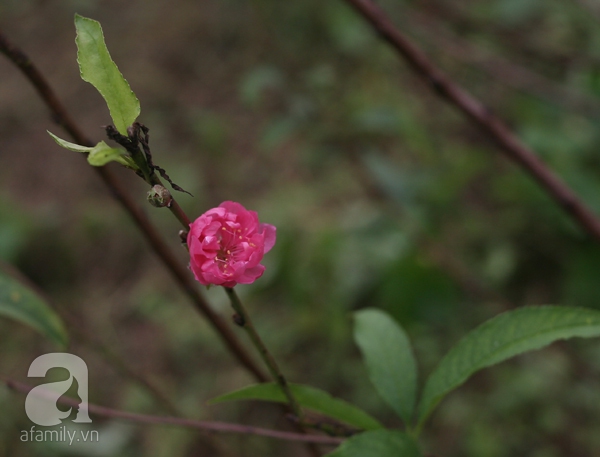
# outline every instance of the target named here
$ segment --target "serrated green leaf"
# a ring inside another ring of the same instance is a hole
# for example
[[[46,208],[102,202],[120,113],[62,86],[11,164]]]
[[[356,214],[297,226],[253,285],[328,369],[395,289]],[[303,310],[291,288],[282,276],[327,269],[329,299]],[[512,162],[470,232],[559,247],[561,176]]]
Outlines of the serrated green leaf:
[[[354,314],[355,319],[354,338],[362,353],[368,370],[369,376],[376,389],[381,396],[406,423],[410,424],[414,411],[417,392],[417,367],[409,340],[404,331],[393,319],[381,310],[373,309],[365,309]]]
[[[76,42],[78,50],[77,57],[82,79],[92,84],[100,93],[107,103],[114,125],[121,134],[127,135],[127,128],[134,123],[140,113],[140,106],[139,101],[131,89],[127,81],[120,72],[111,57],[105,43],[100,22],[75,14],[75,24],[77,32]]]
[[[58,145],[62,147],[71,151],[83,153],[88,153],[92,151],[93,147],[89,147],[69,142],[60,138],[49,131],[47,132],[54,140]]]
[[[413,439],[406,434],[399,431],[387,430],[372,430],[353,436],[341,444],[337,449],[329,453],[324,457],[421,457],[422,455]]]
[[[39,332],[64,348],[67,345],[68,339],[67,333],[63,324],[59,317],[39,295],[16,279],[8,275],[4,271],[0,270],[0,316],[8,317],[27,325]]]
[[[549,306],[528,307],[504,313],[484,323],[466,335],[442,360],[425,385],[419,409],[419,426],[421,426],[435,407],[445,395],[465,382],[471,375],[482,369],[501,362],[524,352],[539,349],[555,341],[575,337],[593,337],[600,336],[600,312],[595,310],[571,307]]]
[[[341,421],[358,428],[368,430],[384,428],[379,422],[361,409],[343,400],[335,398],[326,392],[313,387],[297,384],[289,384],[292,393],[300,405]],[[286,403],[287,399],[282,392],[280,387],[275,383],[263,383],[245,387],[245,388],[223,395],[211,400],[211,403],[239,400],[259,400]]]

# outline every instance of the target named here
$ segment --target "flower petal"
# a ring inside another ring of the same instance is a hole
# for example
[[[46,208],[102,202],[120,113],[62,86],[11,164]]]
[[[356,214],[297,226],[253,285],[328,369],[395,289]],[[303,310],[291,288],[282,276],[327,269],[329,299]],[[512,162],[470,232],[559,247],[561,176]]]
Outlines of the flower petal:
[[[268,224],[261,224],[261,230],[264,236],[264,254],[271,250],[275,243],[276,239],[276,227],[272,225]]]
[[[191,224],[187,240],[190,254],[190,267],[196,279],[202,284],[207,285],[211,284],[232,287],[238,283],[245,284],[250,284],[264,274],[265,267],[260,264],[265,252],[269,251],[274,245],[276,237],[276,228],[269,224],[260,224],[257,213],[253,211],[246,210],[241,204],[231,201],[225,201],[218,207],[209,210],[198,218]]]

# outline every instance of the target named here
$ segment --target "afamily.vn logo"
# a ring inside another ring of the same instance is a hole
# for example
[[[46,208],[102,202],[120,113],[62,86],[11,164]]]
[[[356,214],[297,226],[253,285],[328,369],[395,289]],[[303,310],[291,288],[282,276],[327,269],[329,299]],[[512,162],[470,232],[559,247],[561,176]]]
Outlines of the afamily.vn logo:
[[[75,442],[99,442],[99,432],[95,430],[68,430],[66,426],[62,426],[55,429],[47,429],[43,430],[37,429],[33,425],[30,430],[22,430],[21,433],[20,440],[24,442],[30,441],[31,442],[58,442],[67,443],[71,445]]]
[[[78,356],[68,353],[48,353],[38,357],[31,363],[28,373],[28,377],[45,377],[51,368],[62,368],[67,370],[69,375],[68,380],[43,383],[31,389],[25,400],[25,411],[29,419],[39,426],[50,427],[63,424],[62,426],[44,430],[37,429],[34,425],[30,430],[21,430],[21,441],[49,441],[66,442],[71,444],[75,441],[99,441],[98,431],[90,430],[68,430],[64,423],[67,419],[77,423],[92,423],[88,411],[88,369],[86,363]],[[72,386],[76,382],[79,403],[64,410],[58,408],[58,401]],[[76,417],[72,417],[76,411]]]

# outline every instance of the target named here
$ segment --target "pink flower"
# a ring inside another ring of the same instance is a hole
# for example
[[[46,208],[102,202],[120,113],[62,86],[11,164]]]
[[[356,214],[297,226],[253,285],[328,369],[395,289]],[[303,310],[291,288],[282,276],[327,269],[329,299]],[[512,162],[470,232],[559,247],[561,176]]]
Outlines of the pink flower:
[[[257,212],[246,210],[241,204],[227,200],[216,208],[210,209],[190,224],[190,229],[187,240],[190,256],[190,267],[196,278],[202,285],[220,285],[226,287],[233,287],[237,284],[251,284],[263,274],[265,267],[260,264],[264,254],[270,250],[275,243],[276,235],[276,228],[268,224],[259,224]]]

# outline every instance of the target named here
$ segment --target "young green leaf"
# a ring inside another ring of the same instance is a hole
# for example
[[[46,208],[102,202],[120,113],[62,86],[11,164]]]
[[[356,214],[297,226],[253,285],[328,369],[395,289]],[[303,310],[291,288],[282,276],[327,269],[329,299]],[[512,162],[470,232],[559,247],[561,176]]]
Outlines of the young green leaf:
[[[420,457],[422,456],[416,444],[411,437],[406,434],[399,431],[387,430],[376,430],[369,431],[353,436],[341,444],[337,449],[329,453],[324,457]]]
[[[89,147],[69,142],[60,138],[49,131],[47,132],[54,140],[58,145],[68,150],[76,152],[85,153],[89,153],[94,147]]]
[[[140,113],[140,106],[139,101],[131,89],[127,81],[120,72],[111,57],[105,43],[100,22],[75,14],[75,24],[77,32],[76,42],[78,50],[77,57],[82,79],[92,84],[100,93],[107,103],[114,125],[121,134],[127,135],[127,128],[134,123]]]
[[[466,335],[442,360],[425,385],[419,408],[419,428],[434,408],[447,393],[459,386],[477,371],[508,359],[519,354],[541,348],[557,340],[575,337],[593,337],[600,336],[600,312],[590,309],[554,306],[541,306],[537,307],[528,307],[504,313],[484,323]]]
[[[45,302],[39,295],[16,279],[8,275],[4,271],[0,270],[0,316],[8,317],[31,327],[50,339],[62,347],[66,347],[68,339],[66,331],[62,322],[58,316]]]
[[[102,141],[96,145],[90,152],[87,159],[89,164],[93,166],[103,166],[112,161],[115,161],[125,166],[128,166],[133,168],[137,168],[130,157],[129,158],[122,149],[112,148]]]
[[[112,148],[103,141],[99,142],[96,146],[92,147],[84,146],[69,142],[60,138],[48,131],[48,132],[58,145],[74,152],[80,152],[88,155],[87,159],[89,164],[93,166],[103,166],[112,161],[115,161],[127,167],[137,170],[138,168],[132,159],[126,154],[124,150],[117,148]]]
[[[403,329],[390,317],[382,311],[375,309],[365,309],[354,314],[355,320],[354,338],[362,353],[369,373],[370,378],[379,394],[407,424],[410,424],[416,402],[417,388],[417,366],[408,339]]]
[[[357,428],[367,430],[384,428],[378,421],[362,410],[347,402],[333,397],[326,392],[312,387],[298,384],[289,384],[292,393],[300,405],[341,421]],[[259,400],[286,403],[287,399],[282,392],[279,385],[275,383],[264,383],[254,385],[223,395],[211,400],[211,403],[216,403],[237,400]]]

